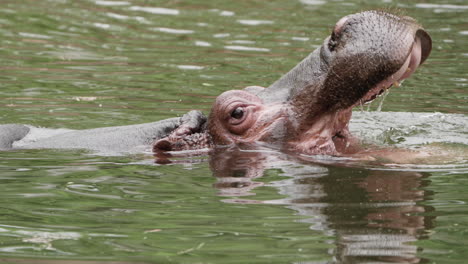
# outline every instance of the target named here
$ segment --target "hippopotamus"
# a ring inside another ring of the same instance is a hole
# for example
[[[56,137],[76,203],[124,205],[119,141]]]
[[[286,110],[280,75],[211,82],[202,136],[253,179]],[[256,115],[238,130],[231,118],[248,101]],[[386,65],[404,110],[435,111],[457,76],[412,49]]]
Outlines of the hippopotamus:
[[[154,151],[193,149],[194,146],[224,146],[255,143],[265,145],[285,151],[306,154],[321,154],[332,155],[353,154],[360,150],[358,142],[350,133],[348,126],[354,107],[371,101],[388,89],[409,77],[428,57],[431,51],[432,43],[430,36],[415,20],[407,16],[403,17],[380,11],[368,11],[343,17],[337,22],[330,36],[325,39],[323,44],[290,71],[267,88],[252,86],[242,90],[233,90],[225,92],[218,96],[212,108],[205,128],[200,132],[187,135],[189,129],[185,127],[154,143]]]
[[[268,87],[250,86],[242,90],[232,90],[224,92],[216,98],[208,117],[199,111],[192,111],[181,117],[144,124],[81,130],[65,131],[51,135],[42,129],[24,125],[12,124],[0,125],[0,149],[23,148],[50,148],[87,149],[104,152],[115,152],[128,151],[151,145],[155,153],[171,151],[206,149],[222,146],[239,146],[245,144],[257,144],[285,151],[304,154],[347,155],[359,152],[359,141],[350,134],[348,127],[353,107],[369,102],[388,89],[409,77],[428,57],[431,51],[432,44],[430,36],[412,17],[400,16],[382,11],[366,11],[342,17],[336,24],[321,46],[315,50],[290,71]]]

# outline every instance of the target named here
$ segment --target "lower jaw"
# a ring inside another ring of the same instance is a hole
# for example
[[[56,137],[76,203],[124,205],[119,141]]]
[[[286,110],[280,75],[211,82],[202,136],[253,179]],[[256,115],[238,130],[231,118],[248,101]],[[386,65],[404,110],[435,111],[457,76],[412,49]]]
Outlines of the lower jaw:
[[[312,125],[306,129],[302,129],[298,138],[289,142],[286,148],[291,152],[308,155],[327,155],[338,156],[351,152],[351,145],[355,146],[353,138],[348,129],[348,125],[351,118],[352,108],[345,109],[335,112],[322,115],[311,122]]]
[[[311,155],[323,155],[338,156],[340,153],[336,150],[334,142],[330,139],[324,139],[326,140],[320,139],[318,140],[305,143],[295,144],[290,145],[288,150],[296,154]]]
[[[310,155],[322,155],[337,156],[350,155],[355,154],[362,150],[362,147],[360,147],[359,140],[348,133],[346,136],[341,135],[337,136],[332,136],[325,138],[324,137],[318,138],[305,142],[289,144],[287,151],[291,153],[297,154]]]
[[[417,41],[410,54],[399,70],[384,80],[383,80],[374,87],[367,92],[367,94],[356,104],[361,104],[370,102],[374,100],[377,96],[381,95],[384,91],[389,90],[392,86],[399,87],[401,82],[411,76],[419,65],[421,60],[420,56],[420,51],[416,46],[420,47],[420,43],[421,42]]]

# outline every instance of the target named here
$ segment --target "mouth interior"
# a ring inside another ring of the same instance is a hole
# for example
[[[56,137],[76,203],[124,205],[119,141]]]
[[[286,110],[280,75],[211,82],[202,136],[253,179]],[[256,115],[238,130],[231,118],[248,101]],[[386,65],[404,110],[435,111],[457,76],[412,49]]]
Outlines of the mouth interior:
[[[369,90],[365,96],[360,100],[359,104],[369,103],[375,99],[380,95],[393,86],[399,87],[400,83],[412,75],[416,69],[421,63],[422,57],[422,49],[421,40],[418,38],[416,38],[411,51],[400,69],[396,72],[386,79],[382,81],[373,88]]]

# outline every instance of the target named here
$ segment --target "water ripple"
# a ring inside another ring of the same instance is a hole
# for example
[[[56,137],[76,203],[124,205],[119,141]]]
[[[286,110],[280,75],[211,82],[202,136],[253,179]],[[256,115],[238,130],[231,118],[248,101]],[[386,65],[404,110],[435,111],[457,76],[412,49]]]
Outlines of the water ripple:
[[[437,8],[444,9],[450,9],[459,10],[468,9],[468,5],[461,5],[443,4],[437,4],[423,3],[422,3],[415,4],[415,7],[420,8],[424,8],[433,9]]]
[[[268,52],[271,50],[267,48],[250,47],[244,46],[224,46],[225,49],[239,51],[253,51]]]
[[[194,42],[195,46],[204,47],[208,47],[212,46],[212,44],[208,42],[204,41],[196,41]]]
[[[166,33],[175,34],[191,34],[195,32],[193,30],[177,29],[161,27],[157,27],[159,28],[152,28],[152,30]]]
[[[146,7],[136,6],[132,6],[131,8],[130,6],[130,10],[135,11],[141,11],[153,14],[172,15],[179,15],[180,11],[175,9],[162,8],[156,7]]]
[[[97,5],[108,6],[123,6],[130,5],[130,2],[124,1],[110,1],[98,0],[95,2]]]
[[[274,22],[275,21],[265,20],[237,20],[238,23],[245,25],[250,25],[254,26],[261,25],[273,24]]]
[[[320,0],[299,0],[299,2],[300,2],[307,5],[322,5],[326,3],[326,1]]]

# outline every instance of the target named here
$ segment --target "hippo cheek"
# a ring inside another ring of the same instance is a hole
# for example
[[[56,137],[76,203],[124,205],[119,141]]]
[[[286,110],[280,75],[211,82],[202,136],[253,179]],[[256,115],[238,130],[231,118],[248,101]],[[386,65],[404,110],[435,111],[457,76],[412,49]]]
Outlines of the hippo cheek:
[[[267,143],[271,147],[277,148],[281,148],[288,139],[293,126],[291,124],[289,118],[281,115],[274,118],[270,119],[266,122],[259,122],[256,126],[251,129],[244,139],[244,141],[251,142],[263,143]]]
[[[297,135],[296,131],[298,127],[297,114],[291,104],[284,103],[286,104],[276,104],[264,105],[262,111],[259,112],[255,123],[244,136],[245,141],[266,143],[270,146],[277,148],[281,148]]]

